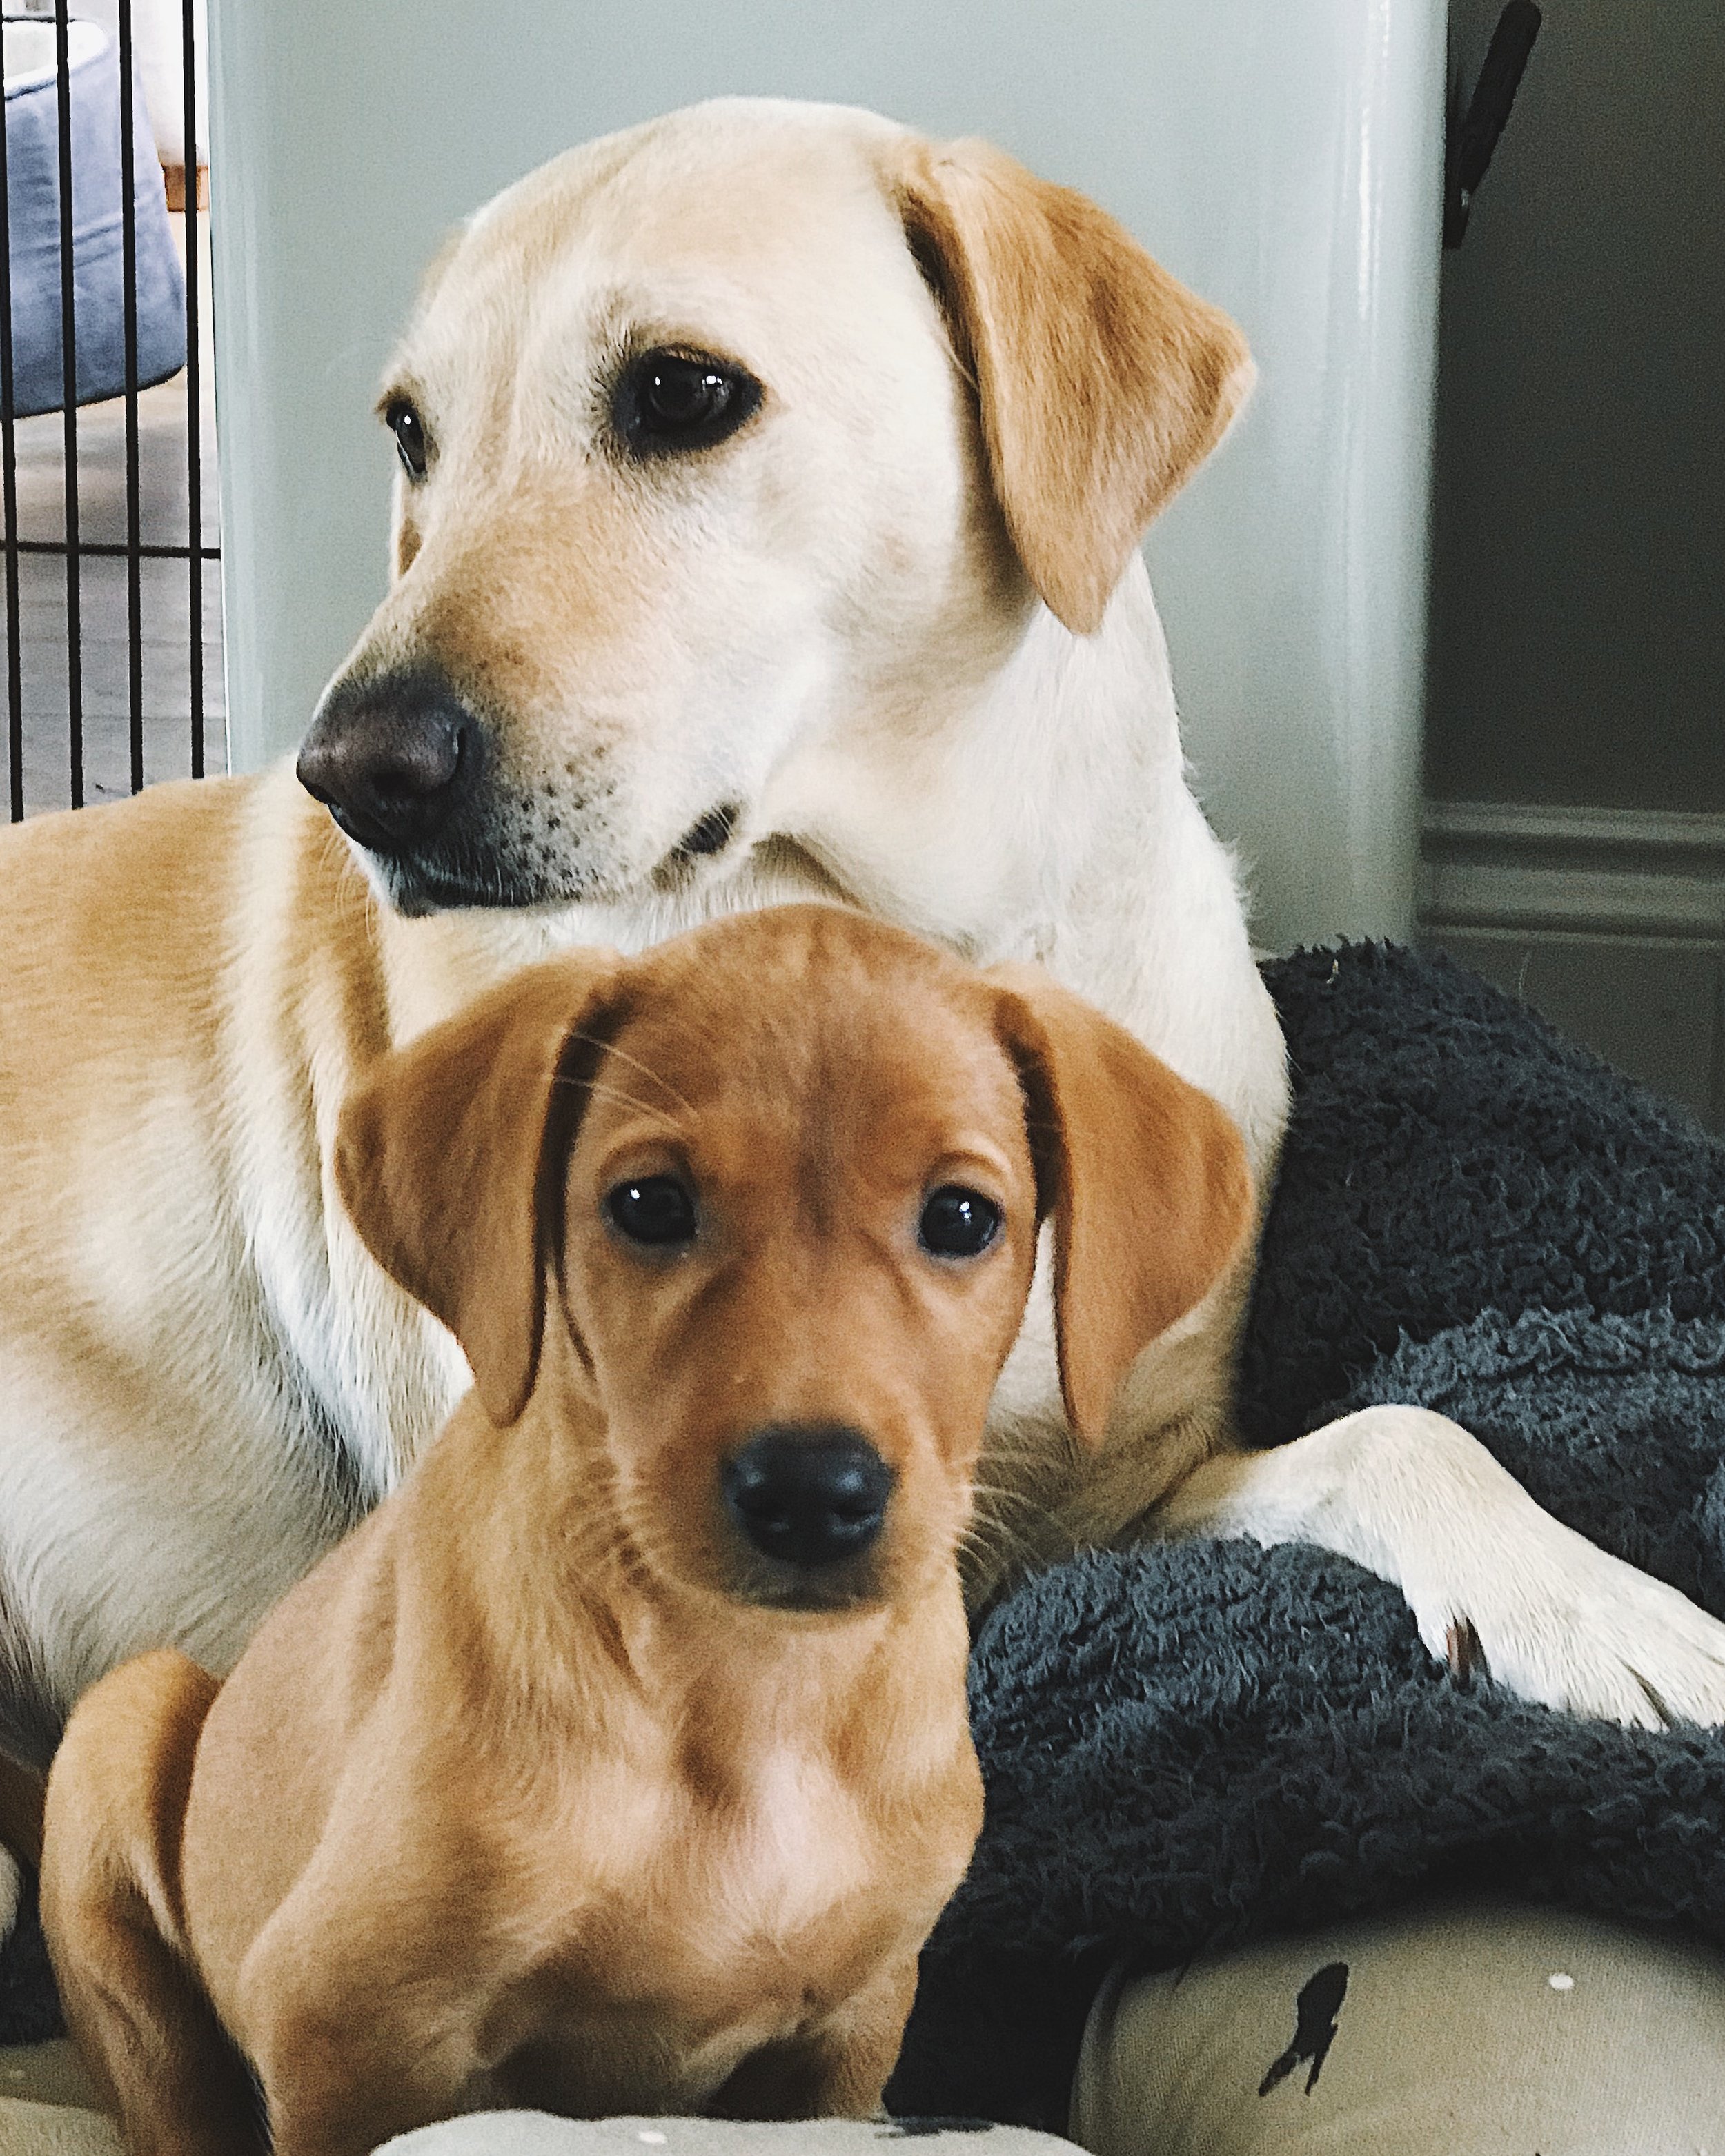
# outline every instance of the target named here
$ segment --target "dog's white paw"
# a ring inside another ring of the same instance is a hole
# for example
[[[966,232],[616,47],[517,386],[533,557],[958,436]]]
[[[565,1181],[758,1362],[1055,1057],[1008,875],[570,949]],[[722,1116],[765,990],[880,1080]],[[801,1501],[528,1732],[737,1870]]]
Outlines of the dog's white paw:
[[[1725,1627],[1678,1591],[1608,1553],[1546,1512],[1467,1431],[1430,1411],[1383,1407],[1347,1419],[1368,1456],[1351,1476],[1355,1498],[1370,1492],[1378,1548],[1365,1560],[1402,1585],[1428,1650],[1464,1676],[1482,1661],[1491,1679],[1524,1698],[1574,1714],[1654,1729],[1680,1722],[1725,1725]],[[1385,1544],[1394,1544],[1394,1564],[1383,1563]]]
[[[1574,1714],[1652,1729],[1679,1722],[1725,1725],[1725,1627],[1676,1590],[1612,1557],[1527,1502],[1535,1518],[1517,1537],[1513,1560],[1486,1568],[1466,1562],[1409,1596],[1428,1650],[1463,1675],[1479,1668],[1519,1697]]]
[[[1264,1454],[1220,1454],[1196,1471],[1161,1508],[1163,1532],[1246,1534],[1266,1544],[1308,1540],[1353,1558],[1404,1592],[1428,1650],[1462,1675],[1480,1670],[1521,1697],[1574,1714],[1654,1729],[1677,1722],[1725,1725],[1725,1628],[1679,1592],[1607,1553],[1548,1514],[1468,1431],[1441,1414],[1420,1408],[1385,1404],[1361,1410]]]

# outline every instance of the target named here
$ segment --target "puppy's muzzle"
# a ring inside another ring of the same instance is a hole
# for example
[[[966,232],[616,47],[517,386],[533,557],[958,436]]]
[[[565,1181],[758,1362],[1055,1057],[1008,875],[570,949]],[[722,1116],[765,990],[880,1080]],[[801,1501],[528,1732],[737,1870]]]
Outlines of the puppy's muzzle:
[[[389,858],[409,855],[441,836],[478,790],[484,747],[484,732],[476,716],[435,670],[418,669],[336,682],[325,696],[300,753],[296,775],[350,838],[375,854]]]
[[[738,1535],[767,1564],[772,1590],[767,1599],[802,1606],[824,1606],[855,1598],[859,1560],[865,1558],[881,1537],[893,1485],[893,1472],[863,1435],[841,1425],[778,1424],[758,1430],[723,1465],[721,1479],[723,1508]]]

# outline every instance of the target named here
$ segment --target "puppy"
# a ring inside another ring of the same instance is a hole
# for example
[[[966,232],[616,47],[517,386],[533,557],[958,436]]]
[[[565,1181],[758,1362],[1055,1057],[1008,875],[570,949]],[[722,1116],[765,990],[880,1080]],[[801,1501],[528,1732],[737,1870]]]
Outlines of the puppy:
[[[278,2156],[359,2156],[393,2133],[468,2108],[524,2104],[579,2114],[706,2108],[753,2117],[870,2112],[896,2057],[924,1938],[967,1864],[982,1812],[965,1706],[966,1620],[956,1568],[992,1390],[1020,1324],[1044,1219],[1055,1247],[1060,1368],[1075,1428],[1093,1437],[1142,1345],[1200,1300],[1239,1249],[1251,1210],[1241,1141],[1224,1115],[1118,1028],[1049,982],[976,974],[901,932],[832,907],[804,906],[715,924],[633,961],[591,951],[531,970],[379,1065],[345,1111],[336,1154],[341,1189],[370,1249],[461,1341],[475,1389],[399,1491],[284,1600],[224,1685],[170,1650],[122,1666],[74,1712],[49,1782],[43,1911],[69,2020],[136,2156],[226,2156],[262,2142],[251,2068]]]

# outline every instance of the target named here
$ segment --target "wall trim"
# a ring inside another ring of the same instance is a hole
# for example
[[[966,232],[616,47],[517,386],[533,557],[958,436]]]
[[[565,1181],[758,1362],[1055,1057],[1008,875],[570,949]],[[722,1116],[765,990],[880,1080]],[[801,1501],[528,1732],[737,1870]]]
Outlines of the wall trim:
[[[1543,806],[1520,803],[1430,803],[1423,811],[1419,916],[1422,927],[1635,935],[1725,943],[1725,814]]]

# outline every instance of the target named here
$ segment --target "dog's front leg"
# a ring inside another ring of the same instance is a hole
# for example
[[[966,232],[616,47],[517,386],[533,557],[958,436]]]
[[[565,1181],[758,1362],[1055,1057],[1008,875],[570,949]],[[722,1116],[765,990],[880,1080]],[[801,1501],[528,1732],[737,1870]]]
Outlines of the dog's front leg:
[[[436,1871],[393,1867],[383,1858],[372,1878],[351,1861],[313,1866],[273,1918],[247,1958],[239,1993],[246,2043],[267,2097],[272,2156],[362,2156],[400,2133],[469,2111],[482,2077],[475,2042],[476,2005],[470,1964],[445,1932],[428,1943],[423,1922],[426,1912],[464,1913]]]
[[[1415,1407],[1380,1406],[1361,1410],[1295,1441],[1262,1453],[1224,1452],[1196,1469],[1150,1517],[1155,1532],[1247,1537],[1266,1545],[1304,1540],[1347,1556],[1402,1589],[1430,1652],[1461,1669],[1481,1658],[1492,1677],[1522,1697],[1575,1713],[1651,1728],[1675,1721],[1725,1723],[1725,1628],[1678,1592],[1600,1549],[1546,1513],[1471,1435],[1444,1416]]]
[[[744,2059],[706,2108],[713,2115],[741,2119],[787,2120],[825,2117],[868,2118],[879,2114],[885,2085],[897,2060],[916,1985],[917,1963],[915,1957],[891,1964],[829,2016],[798,2035],[763,2046]]]
[[[177,1854],[197,1742],[219,1685],[182,1655],[162,1650],[123,1665],[85,1696],[71,1720],[49,1781],[42,1872],[42,1917],[67,2021],[98,2089],[119,2120],[128,2156],[259,2156],[268,2146],[252,2081],[202,1989],[182,1928]]]
[[[390,2069],[396,2061],[381,2065],[368,2083],[358,2083],[347,2072],[326,2079],[304,2056],[267,2081],[271,2156],[363,2156],[401,2133],[457,2115],[465,2106],[404,2088]]]

